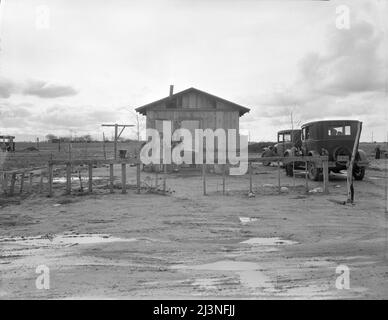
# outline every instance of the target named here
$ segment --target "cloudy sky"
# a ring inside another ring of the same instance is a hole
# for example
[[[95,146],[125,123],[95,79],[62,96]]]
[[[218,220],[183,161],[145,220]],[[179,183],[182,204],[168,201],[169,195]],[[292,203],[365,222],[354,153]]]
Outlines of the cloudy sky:
[[[386,0],[348,1],[330,1],[192,0],[117,1],[83,0],[77,1],[53,0],[1,0],[0,9],[0,133],[15,134],[19,140],[34,140],[49,133],[61,135],[76,135],[89,134],[101,138],[102,133],[101,122],[134,123],[134,108],[168,95],[169,84],[175,84],[175,92],[194,87],[251,108],[250,113],[242,117],[240,127],[256,141],[273,140],[279,129],[290,127],[291,111],[296,125],[312,120],[343,118],[358,119],[364,122],[362,141],[370,141],[373,133],[375,140],[385,141],[387,133],[387,100],[386,91],[388,39],[384,32],[387,28],[388,5]],[[345,4],[350,10],[350,29],[338,29],[336,7]],[[105,128],[107,137],[112,134]]]

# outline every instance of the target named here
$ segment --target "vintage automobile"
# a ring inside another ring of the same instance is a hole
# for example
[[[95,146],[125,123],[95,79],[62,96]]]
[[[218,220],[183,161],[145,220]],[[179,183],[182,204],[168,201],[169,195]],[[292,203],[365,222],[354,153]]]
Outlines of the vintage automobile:
[[[355,120],[325,120],[306,123],[302,127],[302,146],[299,150],[292,149],[286,150],[286,156],[296,155],[295,156],[301,155],[312,156],[327,155],[329,159],[329,171],[336,173],[347,169],[347,164],[351,157],[354,145],[354,143],[357,143],[356,138],[359,121]],[[362,150],[358,149],[356,154],[355,161],[353,168],[353,176],[355,180],[362,180],[365,174],[365,170],[368,165],[366,153]],[[318,180],[323,170],[314,162],[309,162],[307,170],[310,180]],[[292,163],[286,164],[286,174],[292,176],[293,174],[293,168]],[[301,167],[300,163],[294,162],[294,167]]]
[[[15,150],[15,143],[14,141],[15,137],[13,136],[9,136],[1,135],[0,138],[0,150],[6,152],[14,152]]]
[[[297,148],[301,146],[301,129],[289,129],[287,130],[282,130],[278,132],[277,137],[277,143],[273,146],[268,147],[264,148],[264,152],[262,153],[261,157],[269,157],[284,156],[286,151],[290,149],[296,145]],[[264,165],[270,165],[270,162],[266,161],[262,161]]]

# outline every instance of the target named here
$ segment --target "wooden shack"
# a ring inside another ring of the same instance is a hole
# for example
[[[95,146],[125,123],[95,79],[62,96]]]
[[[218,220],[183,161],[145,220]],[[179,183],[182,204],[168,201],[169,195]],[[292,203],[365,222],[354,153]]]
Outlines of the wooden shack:
[[[211,129],[215,130],[219,128],[228,129],[236,129],[239,133],[239,118],[249,111],[250,109],[227,100],[194,88],[190,88],[174,94],[170,88],[170,95],[162,99],[158,100],[137,108],[135,110],[146,117],[146,124],[147,128],[154,128],[162,131],[162,120],[170,120],[173,125],[172,131],[183,127],[191,130],[196,128],[201,129]]]
[[[194,129],[210,129],[215,130],[219,128],[226,129],[235,129],[239,135],[239,118],[251,110],[250,109],[235,103],[192,87],[183,91],[177,93],[173,93],[173,86],[170,86],[170,94],[164,98],[136,108],[136,111],[146,116],[146,127],[156,129],[162,134],[162,129],[163,121],[170,120],[172,124],[172,132],[179,128],[185,128],[190,130],[194,136]]]

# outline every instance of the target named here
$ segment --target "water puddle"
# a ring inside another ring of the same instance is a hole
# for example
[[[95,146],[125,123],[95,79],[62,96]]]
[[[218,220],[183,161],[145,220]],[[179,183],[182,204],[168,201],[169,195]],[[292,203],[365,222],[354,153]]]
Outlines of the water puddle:
[[[243,217],[239,217],[239,219],[241,223],[241,224],[245,225],[243,224],[249,224],[247,223],[253,222],[258,220],[257,218]]]
[[[288,245],[297,244],[297,242],[289,240],[285,240],[278,237],[272,237],[270,238],[252,238],[241,242],[239,243],[254,245],[272,246],[283,245]]]
[[[113,237],[107,234],[74,234],[52,235],[48,234],[48,235],[29,237],[20,237],[0,238],[0,243],[16,244],[20,245],[33,246],[47,247],[54,246],[66,246],[82,244],[98,244],[102,243],[123,242],[130,242],[138,240],[134,238],[128,238],[128,239]]]
[[[215,262],[206,264],[189,266],[185,265],[180,265],[172,266],[172,269],[181,270],[216,271],[232,272],[237,274],[239,277],[241,285],[251,288],[273,288],[269,278],[261,271],[259,265],[255,263],[251,262],[241,261],[223,260]],[[194,283],[197,285],[201,285],[205,288],[211,289],[219,285],[226,284],[220,279],[211,279],[203,278],[201,279],[197,279]]]

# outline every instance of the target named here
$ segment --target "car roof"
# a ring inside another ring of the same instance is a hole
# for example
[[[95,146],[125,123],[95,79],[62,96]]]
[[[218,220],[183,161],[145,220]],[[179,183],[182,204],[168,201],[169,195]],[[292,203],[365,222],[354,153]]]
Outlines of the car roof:
[[[297,132],[295,131],[301,131],[301,129],[285,129],[287,130],[282,130],[278,131],[278,134],[285,133],[291,133],[293,131]]]
[[[302,128],[308,126],[316,124],[318,124],[322,123],[335,125],[340,124],[347,123],[349,124],[354,123],[358,123],[361,121],[357,120],[321,120],[319,121],[314,121],[306,123],[302,125]]]

